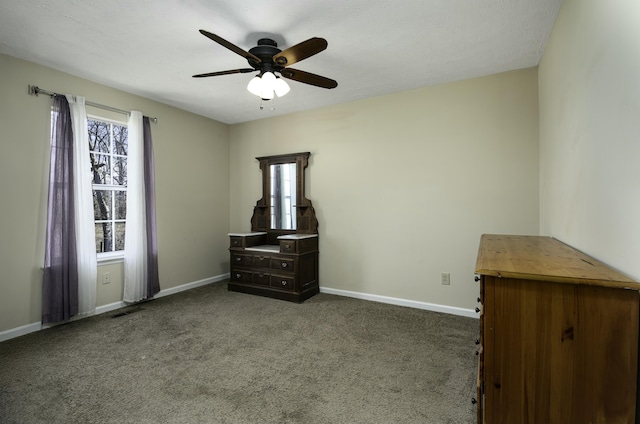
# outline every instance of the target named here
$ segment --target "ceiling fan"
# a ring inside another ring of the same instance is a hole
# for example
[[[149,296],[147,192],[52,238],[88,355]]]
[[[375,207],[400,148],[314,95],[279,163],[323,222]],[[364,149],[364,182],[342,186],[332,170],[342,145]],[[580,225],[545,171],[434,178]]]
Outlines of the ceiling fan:
[[[217,35],[201,29],[200,33],[224,47],[245,58],[251,67],[193,75],[194,78],[199,78],[259,71],[258,75],[251,80],[247,88],[251,93],[258,96],[264,100],[270,100],[276,95],[283,97],[289,90],[288,84],[280,77],[323,88],[330,89],[337,87],[338,83],[334,80],[318,75],[296,69],[288,68],[288,66],[303,60],[326,49],[328,44],[325,39],[314,37],[281,51],[274,40],[267,38],[259,39],[256,47],[251,48],[248,52]]]

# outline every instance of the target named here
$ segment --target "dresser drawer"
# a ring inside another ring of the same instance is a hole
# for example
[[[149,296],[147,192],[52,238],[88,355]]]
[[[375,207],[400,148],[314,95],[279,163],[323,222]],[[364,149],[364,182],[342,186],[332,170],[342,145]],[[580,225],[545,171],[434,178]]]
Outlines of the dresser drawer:
[[[297,241],[295,240],[280,240],[280,251],[283,253],[295,253],[297,250]]]
[[[252,265],[252,257],[253,256],[240,254],[232,253],[231,256],[231,266],[243,266],[247,267]]]
[[[233,270],[231,273],[231,278],[233,281],[240,282],[245,282],[249,283],[253,282],[253,273],[244,271],[237,270]]]
[[[253,282],[256,284],[268,286],[270,285],[270,274],[266,273],[257,272],[253,274]]]
[[[288,272],[294,272],[295,265],[294,267],[295,261],[292,259],[275,257],[271,259],[271,269]]]
[[[253,266],[259,268],[265,268],[269,269],[270,265],[271,256],[257,255],[253,257]]]
[[[295,286],[295,279],[293,278],[275,275],[272,275],[270,281],[271,283],[271,287],[286,290],[294,290]]]
[[[230,248],[239,248],[243,247],[243,239],[242,237],[232,236],[230,238]]]

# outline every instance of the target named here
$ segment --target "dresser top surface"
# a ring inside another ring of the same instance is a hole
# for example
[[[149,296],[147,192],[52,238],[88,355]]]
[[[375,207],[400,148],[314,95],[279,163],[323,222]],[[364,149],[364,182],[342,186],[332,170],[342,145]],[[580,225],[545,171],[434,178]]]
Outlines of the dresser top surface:
[[[301,234],[297,233],[297,234],[282,235],[277,237],[278,240],[299,240],[311,238],[317,238],[319,234]]]
[[[561,283],[594,285],[607,287],[640,290],[640,283],[597,260],[551,237],[483,234],[481,238],[475,270],[477,274],[501,277],[560,282]]]

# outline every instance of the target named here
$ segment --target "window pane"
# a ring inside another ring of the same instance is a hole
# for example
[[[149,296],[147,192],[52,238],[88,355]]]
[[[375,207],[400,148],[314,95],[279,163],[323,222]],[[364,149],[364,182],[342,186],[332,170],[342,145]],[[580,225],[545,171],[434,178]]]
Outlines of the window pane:
[[[112,215],[111,211],[112,205],[112,192],[107,190],[93,190],[94,217],[94,220],[98,221],[103,220],[110,220]]]
[[[113,125],[113,133],[115,152],[113,153],[120,155],[128,155],[128,128],[124,126]]]
[[[104,122],[92,120],[88,120],[88,126],[89,146],[92,151],[107,153],[110,152],[110,129],[109,131],[110,124]]]
[[[127,186],[127,158],[121,157],[113,157],[113,185],[120,185]]]
[[[87,121],[89,141],[93,189],[93,197],[96,238],[96,252],[109,252],[120,251],[124,249],[124,241],[126,210],[127,163],[128,145],[128,130],[126,126],[90,119]],[[119,186],[117,190],[112,189],[113,186]]]
[[[115,224],[115,251],[119,251],[124,250],[125,238],[125,223],[118,222],[116,223]]]
[[[112,238],[112,223],[95,223],[96,243],[96,252],[111,252],[113,247]]]
[[[92,184],[111,184],[110,173],[110,160],[109,156],[92,153],[91,152],[90,157],[93,177]]]
[[[114,210],[115,219],[126,219],[126,191],[114,191],[115,201],[115,212]]]

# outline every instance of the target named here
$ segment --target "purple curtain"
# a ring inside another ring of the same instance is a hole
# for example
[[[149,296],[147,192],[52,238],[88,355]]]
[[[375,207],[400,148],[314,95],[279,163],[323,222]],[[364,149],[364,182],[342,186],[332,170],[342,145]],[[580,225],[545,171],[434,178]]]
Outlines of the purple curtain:
[[[78,278],[75,219],[73,192],[74,185],[73,164],[73,136],[70,109],[65,96],[55,96],[53,102],[53,119],[50,162],[50,170],[47,215],[44,274],[43,278],[42,323],[53,323],[67,320],[78,313]]]
[[[150,122],[148,117],[143,117],[143,141],[144,171],[145,203],[147,250],[147,279],[145,291],[147,299],[151,298],[160,291],[158,268],[158,256],[156,226],[155,194],[154,159]]]

